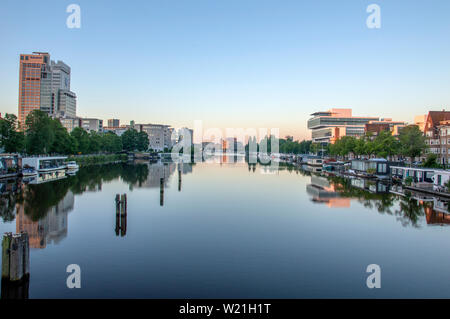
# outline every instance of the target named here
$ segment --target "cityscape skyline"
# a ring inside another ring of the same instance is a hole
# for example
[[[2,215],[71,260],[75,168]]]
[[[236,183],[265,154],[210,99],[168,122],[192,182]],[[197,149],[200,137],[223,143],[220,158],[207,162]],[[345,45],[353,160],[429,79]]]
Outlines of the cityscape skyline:
[[[354,113],[366,116],[381,116],[413,124],[414,116],[424,114],[429,110],[441,110],[449,106],[450,63],[446,57],[450,47],[447,37],[450,25],[445,16],[450,6],[446,1],[437,1],[433,6],[405,1],[380,3],[383,22],[381,29],[371,30],[364,25],[367,16],[365,3],[335,3],[326,0],[320,5],[287,1],[281,6],[266,1],[239,3],[235,1],[224,3],[209,3],[204,1],[194,4],[178,3],[173,6],[144,1],[133,7],[120,3],[108,4],[110,14],[104,17],[104,4],[80,1],[82,24],[80,29],[66,28],[66,4],[59,3],[45,8],[28,1],[29,10],[25,11],[11,2],[6,3],[8,15],[0,14],[4,41],[10,44],[0,52],[1,64],[4,76],[0,79],[0,93],[2,97],[2,113],[17,113],[18,80],[11,81],[19,72],[18,59],[21,53],[38,51],[49,52],[72,68],[71,86],[77,94],[77,114],[82,117],[106,119],[117,118],[124,124],[134,120],[140,123],[164,123],[176,127],[192,126],[194,120],[202,120],[205,127],[280,127],[280,136],[291,135],[300,140],[311,138],[306,123],[313,111],[335,108],[352,108]],[[48,18],[39,22],[43,36],[37,37],[27,32],[32,24],[23,18],[48,11]]]

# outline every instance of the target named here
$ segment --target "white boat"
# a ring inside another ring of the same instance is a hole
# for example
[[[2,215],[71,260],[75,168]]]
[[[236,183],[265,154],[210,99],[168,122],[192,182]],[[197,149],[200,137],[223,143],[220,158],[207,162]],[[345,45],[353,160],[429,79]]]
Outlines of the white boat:
[[[69,161],[66,166],[68,170],[77,170],[79,169],[79,165],[74,161]]]

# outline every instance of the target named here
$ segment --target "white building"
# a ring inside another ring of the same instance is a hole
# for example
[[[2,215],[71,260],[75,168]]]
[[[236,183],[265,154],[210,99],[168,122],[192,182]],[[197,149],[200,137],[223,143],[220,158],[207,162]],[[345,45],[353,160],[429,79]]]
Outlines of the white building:
[[[92,131],[99,132],[103,132],[103,120],[94,118],[81,118],[80,121],[80,127],[81,127],[87,131],[89,132]]]

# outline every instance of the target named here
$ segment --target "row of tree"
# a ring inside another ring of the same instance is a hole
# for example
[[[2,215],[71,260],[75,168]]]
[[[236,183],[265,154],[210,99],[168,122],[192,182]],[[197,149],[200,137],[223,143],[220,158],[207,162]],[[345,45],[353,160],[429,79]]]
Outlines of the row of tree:
[[[39,110],[35,110],[26,117],[25,130],[21,130],[16,116],[12,114],[6,114],[4,118],[0,119],[0,146],[4,148],[5,152],[12,152],[32,154],[47,154],[51,153],[62,154],[89,154],[102,152],[111,153],[119,152],[123,150],[128,151],[147,151],[149,143],[148,135],[144,132],[138,132],[133,129],[129,129],[120,137],[113,132],[99,133],[94,131],[88,132],[82,128],[78,127],[74,128],[70,134],[62,125],[59,120],[50,118],[47,114]]]
[[[348,136],[342,137],[333,144],[328,145],[326,150],[331,155],[346,157],[351,154],[357,157],[362,155],[386,158],[399,155],[412,158],[419,156],[423,153],[426,148],[425,138],[423,134],[416,125],[410,125],[403,128],[399,133],[398,138],[392,135],[391,131],[383,131],[375,136],[369,133],[359,138]],[[322,147],[319,145],[314,145],[312,150],[317,151]]]
[[[248,142],[245,148],[246,152],[253,151],[258,151],[262,150],[261,144],[265,145],[266,152],[272,152],[272,144],[278,142],[279,148],[279,153],[288,154],[307,154],[311,151],[312,141],[302,140],[304,141],[294,141],[292,136],[287,136],[283,139],[277,139],[273,135],[269,137],[264,137],[258,144],[256,138],[257,137],[250,137]]]

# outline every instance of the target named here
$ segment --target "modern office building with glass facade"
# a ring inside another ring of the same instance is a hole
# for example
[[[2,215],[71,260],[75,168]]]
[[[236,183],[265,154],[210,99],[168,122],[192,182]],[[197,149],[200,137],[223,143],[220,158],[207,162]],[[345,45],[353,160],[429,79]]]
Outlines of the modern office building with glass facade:
[[[322,143],[324,144],[333,143],[341,137],[344,136],[362,136],[365,132],[365,125],[372,121],[380,121],[379,117],[356,117],[352,116],[352,109],[343,109],[335,108],[328,111],[322,112],[318,112],[311,114],[312,118],[307,121],[307,126],[312,132],[312,139],[313,143]]]
[[[50,60],[50,54],[45,52],[33,52],[33,54],[20,54],[19,92],[18,115],[20,124],[25,124],[26,118],[30,112],[38,109],[45,112],[51,116],[60,118],[68,116],[71,117],[76,117],[76,94],[70,91],[70,67],[61,61],[54,62]]]

